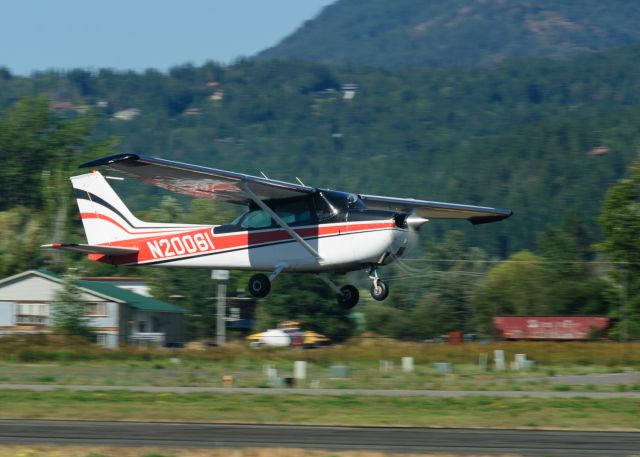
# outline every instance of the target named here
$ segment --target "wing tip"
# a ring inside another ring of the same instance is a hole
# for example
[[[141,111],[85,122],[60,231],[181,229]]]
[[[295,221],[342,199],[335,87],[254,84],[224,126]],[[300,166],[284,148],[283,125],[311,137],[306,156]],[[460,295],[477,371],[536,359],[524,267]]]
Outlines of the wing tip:
[[[485,216],[480,216],[472,217],[468,219],[473,225],[479,225],[487,223],[497,222],[511,217],[515,213],[511,210],[500,210],[500,214],[496,214]]]
[[[121,153],[101,158],[83,163],[79,165],[79,168],[91,168],[100,166],[109,165],[117,162],[128,161],[135,161],[140,159],[140,156],[133,154],[125,154]]]

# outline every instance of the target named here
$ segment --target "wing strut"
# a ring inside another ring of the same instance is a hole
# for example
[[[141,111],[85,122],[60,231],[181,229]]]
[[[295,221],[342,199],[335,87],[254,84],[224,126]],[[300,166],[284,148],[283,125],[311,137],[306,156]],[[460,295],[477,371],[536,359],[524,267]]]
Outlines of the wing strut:
[[[264,211],[279,225],[290,235],[306,250],[317,260],[321,260],[322,258],[317,251],[285,222],[251,190],[246,182],[242,183],[242,188],[255,204],[259,206]]]

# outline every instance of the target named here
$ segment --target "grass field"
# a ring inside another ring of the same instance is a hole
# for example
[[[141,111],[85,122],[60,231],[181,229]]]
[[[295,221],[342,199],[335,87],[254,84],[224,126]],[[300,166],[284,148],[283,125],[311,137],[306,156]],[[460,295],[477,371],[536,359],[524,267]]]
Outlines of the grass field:
[[[574,365],[547,367],[521,371],[508,370],[504,371],[484,370],[473,364],[455,364],[452,373],[439,373],[433,364],[416,364],[413,372],[402,372],[400,360],[391,360],[392,365],[381,371],[380,361],[349,361],[349,377],[334,379],[329,367],[322,364],[308,362],[307,379],[298,382],[298,387],[391,389],[470,390],[557,390],[562,389],[578,391],[640,391],[640,376],[631,377],[631,381],[625,384],[607,383],[595,384],[588,379],[581,385],[567,386],[553,376],[623,373],[635,368],[626,366]],[[269,365],[277,370],[280,377],[293,377],[293,361],[280,360],[262,363],[252,360],[208,361],[182,360],[172,362],[168,360],[144,361],[128,361],[106,360],[28,363],[0,361],[0,384],[31,384],[134,386],[195,386],[222,387],[224,375],[232,375],[234,387],[268,387],[272,385],[264,372],[264,366]],[[305,360],[306,352],[299,352],[298,357]]]
[[[129,386],[140,385],[171,386],[222,386],[224,376],[231,375],[235,387],[267,387],[271,385],[265,374],[265,366],[276,368],[280,377],[292,377],[294,360],[304,360],[308,362],[307,379],[298,383],[299,387],[393,389],[468,390],[561,390],[614,392],[640,390],[640,380],[636,377],[619,384],[586,380],[583,384],[567,385],[561,380],[554,379],[554,375],[579,375],[599,373],[621,373],[640,370],[640,343],[585,342],[581,343],[507,343],[450,345],[407,343],[376,338],[356,340],[346,345],[308,350],[287,348],[279,349],[253,349],[238,343],[203,351],[126,349],[108,350],[92,345],[48,337],[28,338],[0,338],[0,384],[79,384]],[[505,350],[507,361],[513,360],[515,354],[522,353],[535,362],[535,369],[523,371],[496,371],[491,362],[493,349]],[[350,376],[336,379],[330,372],[331,365],[348,365]],[[416,369],[410,373],[402,372],[401,357],[414,357]],[[434,368],[436,362],[450,362],[454,372],[443,374]],[[479,368],[478,361],[482,354],[490,360],[487,369]],[[381,361],[386,361],[386,369],[381,369]]]
[[[96,446],[16,446],[0,445],[0,457],[454,457],[450,454],[405,454],[353,451],[344,452],[279,448],[267,449],[179,449],[139,448],[133,449],[129,448]],[[464,454],[468,457],[483,457],[479,455]]]
[[[0,418],[126,420],[261,423],[402,426],[577,429],[608,430],[640,430],[640,399],[589,399],[583,398],[553,399],[473,397],[453,398],[338,396],[311,397],[295,395],[281,396],[259,395],[190,394],[114,392],[74,392],[64,391],[42,392],[0,390]]]
[[[455,364],[477,364],[480,354],[487,354],[490,359],[495,349],[504,349],[507,360],[513,360],[515,354],[524,353],[539,366],[550,367],[569,365],[593,365],[609,367],[631,366],[640,367],[640,342],[622,343],[601,341],[595,342],[495,342],[489,344],[471,343],[460,345],[413,343],[371,336],[354,339],[343,345],[307,350],[292,348],[251,348],[243,342],[236,342],[221,348],[210,348],[204,351],[125,348],[114,350],[109,350],[77,340],[68,340],[41,335],[37,337],[5,337],[0,339],[0,360],[29,363],[51,361],[63,362],[100,360],[143,361],[167,361],[171,356],[193,361],[228,363],[239,360],[254,363],[276,363],[304,359],[320,366],[328,366],[333,363],[368,362],[376,362],[382,359],[399,361],[401,357],[412,356],[418,364],[429,364],[437,362],[449,362]]]

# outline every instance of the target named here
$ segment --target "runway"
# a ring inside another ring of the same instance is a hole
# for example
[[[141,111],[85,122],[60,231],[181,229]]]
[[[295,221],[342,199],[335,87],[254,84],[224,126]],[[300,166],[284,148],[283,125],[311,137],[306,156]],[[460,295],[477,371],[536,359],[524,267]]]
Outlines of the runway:
[[[174,423],[28,420],[0,420],[0,443],[25,444],[80,444],[143,447],[206,448],[274,447],[335,450],[362,450],[403,453],[425,453],[432,452],[494,454],[512,454],[530,456],[627,456],[640,454],[640,432],[603,432],[520,430],[407,428],[377,427],[354,427]]]

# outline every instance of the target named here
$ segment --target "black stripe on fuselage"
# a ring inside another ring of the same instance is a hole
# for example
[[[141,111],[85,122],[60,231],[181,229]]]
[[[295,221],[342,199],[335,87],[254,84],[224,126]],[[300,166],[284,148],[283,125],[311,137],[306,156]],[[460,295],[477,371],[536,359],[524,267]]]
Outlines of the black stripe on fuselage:
[[[92,193],[79,189],[74,189],[74,194],[77,199],[84,199],[108,209],[119,216],[128,224],[130,228],[137,229],[178,229],[181,227],[161,226],[148,226],[140,227],[136,226],[116,208],[112,205],[98,196]]]
[[[248,250],[298,242],[292,239],[273,242],[252,246],[247,246],[238,248],[234,248],[221,251],[190,255],[191,256],[175,257],[161,260],[139,263],[129,263],[125,265],[157,265],[177,261],[222,254],[243,250]],[[324,239],[334,237],[368,233],[388,230],[405,232],[407,229],[393,228],[382,228],[380,229],[376,229],[354,232],[348,234],[340,233],[329,235],[304,238],[305,241],[311,241],[319,239]]]

